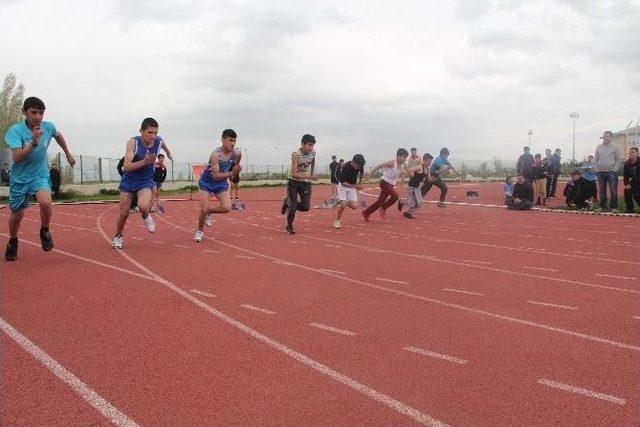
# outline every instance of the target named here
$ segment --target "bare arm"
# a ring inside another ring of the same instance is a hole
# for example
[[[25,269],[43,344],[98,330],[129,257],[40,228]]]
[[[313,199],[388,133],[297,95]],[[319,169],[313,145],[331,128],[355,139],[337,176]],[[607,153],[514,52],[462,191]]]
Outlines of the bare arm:
[[[168,158],[173,162],[174,160],[172,155],[167,145],[163,139],[161,147],[165,152]]]
[[[76,161],[69,149],[65,139],[63,135],[59,132],[57,132],[57,133],[54,137],[57,143],[63,151],[69,164],[73,167],[75,165]]]
[[[153,163],[155,162],[155,155],[151,154],[147,154],[144,158],[136,162],[133,162],[133,158],[135,157],[135,148],[136,144],[134,139],[130,139],[127,143],[125,156],[123,168],[125,172],[131,172]]]
[[[215,150],[210,157],[211,171],[211,175],[214,180],[218,181],[222,181],[227,179],[234,175],[233,171],[227,172],[221,172],[218,162],[218,156]]]
[[[32,134],[32,140],[28,142],[20,148],[12,148],[12,155],[14,163],[18,163],[25,159],[34,149],[39,143],[42,132],[38,125],[31,130]],[[12,146],[18,145],[19,139],[16,135],[13,139],[8,133],[7,138],[11,138],[15,145]]]
[[[380,164],[376,166],[371,170],[370,175],[372,176],[378,171],[383,168],[388,167],[392,167],[394,162],[394,160],[391,160]]]

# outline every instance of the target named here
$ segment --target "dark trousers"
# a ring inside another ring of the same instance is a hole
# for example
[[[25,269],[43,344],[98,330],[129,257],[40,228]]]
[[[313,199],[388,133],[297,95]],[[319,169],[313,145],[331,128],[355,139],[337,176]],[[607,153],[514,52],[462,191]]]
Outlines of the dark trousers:
[[[53,197],[58,199],[60,191],[60,187],[59,183],[58,185],[53,184],[52,187]]]
[[[640,185],[638,184],[634,185],[632,184],[630,189],[624,189],[624,196],[626,207],[626,213],[633,213],[634,210],[633,199],[640,208]]]
[[[440,189],[440,195],[439,200],[444,203],[448,189],[447,185],[441,177],[438,177],[436,181],[433,182],[428,180],[427,179],[421,188],[421,193],[423,198],[434,185]]]
[[[397,201],[399,197],[393,185],[381,179],[379,184],[381,189],[380,195],[376,201],[366,209],[363,211],[363,215],[369,216],[379,208],[385,210],[392,205]]]
[[[530,210],[534,203],[528,200],[523,200],[518,203],[514,203],[513,197],[507,197],[505,200],[505,205],[506,203],[508,209],[511,210]]]
[[[311,182],[303,182],[289,179],[287,187],[287,200],[288,208],[287,223],[291,226],[295,218],[295,214],[297,210],[305,212],[309,211],[311,198]]]
[[[559,173],[551,173],[547,176],[546,181],[546,192],[547,198],[555,197],[556,190]]]
[[[618,173],[611,171],[605,172],[597,172],[599,190],[598,190],[600,198],[600,207],[603,209],[607,209],[607,189],[610,191],[611,201],[610,205],[611,209],[617,209],[618,205],[617,187],[618,181]]]

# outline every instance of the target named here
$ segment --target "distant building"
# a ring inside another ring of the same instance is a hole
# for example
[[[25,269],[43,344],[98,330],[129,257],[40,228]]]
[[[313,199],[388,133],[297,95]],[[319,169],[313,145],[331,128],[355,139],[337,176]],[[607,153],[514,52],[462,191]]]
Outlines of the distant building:
[[[629,148],[634,147],[640,147],[640,126],[634,126],[621,131],[615,132],[613,135],[612,142],[618,145],[625,158]]]

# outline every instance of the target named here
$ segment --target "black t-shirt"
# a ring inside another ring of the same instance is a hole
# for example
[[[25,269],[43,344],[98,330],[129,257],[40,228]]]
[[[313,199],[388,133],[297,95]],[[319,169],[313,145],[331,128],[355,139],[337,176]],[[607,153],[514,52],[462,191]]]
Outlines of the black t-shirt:
[[[352,165],[350,160],[349,162],[345,163],[341,170],[339,178],[340,182],[345,182],[356,186],[358,177],[360,170],[356,170]]]
[[[422,168],[422,172],[415,172],[411,177],[408,183],[408,186],[416,188],[420,186],[421,182],[425,179],[426,175],[424,171],[424,165]]]

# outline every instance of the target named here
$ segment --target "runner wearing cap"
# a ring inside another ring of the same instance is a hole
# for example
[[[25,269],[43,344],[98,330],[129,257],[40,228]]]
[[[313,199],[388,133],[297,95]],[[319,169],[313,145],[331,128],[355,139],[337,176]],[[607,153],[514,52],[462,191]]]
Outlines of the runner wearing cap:
[[[341,170],[340,181],[338,185],[338,201],[336,216],[333,227],[337,229],[341,228],[341,218],[345,208],[348,207],[353,210],[357,209],[358,203],[357,193],[361,188],[361,183],[365,161],[363,154],[356,154],[351,161],[345,163]]]
[[[440,151],[440,155],[434,159],[429,169],[429,176],[425,178],[425,182],[421,189],[421,194],[423,198],[434,185],[440,189],[440,195],[438,203],[438,207],[445,207],[444,203],[448,188],[441,175],[448,169],[452,170],[457,177],[459,177],[459,173],[457,171],[451,164],[448,159],[450,153],[447,147],[443,147]]]

